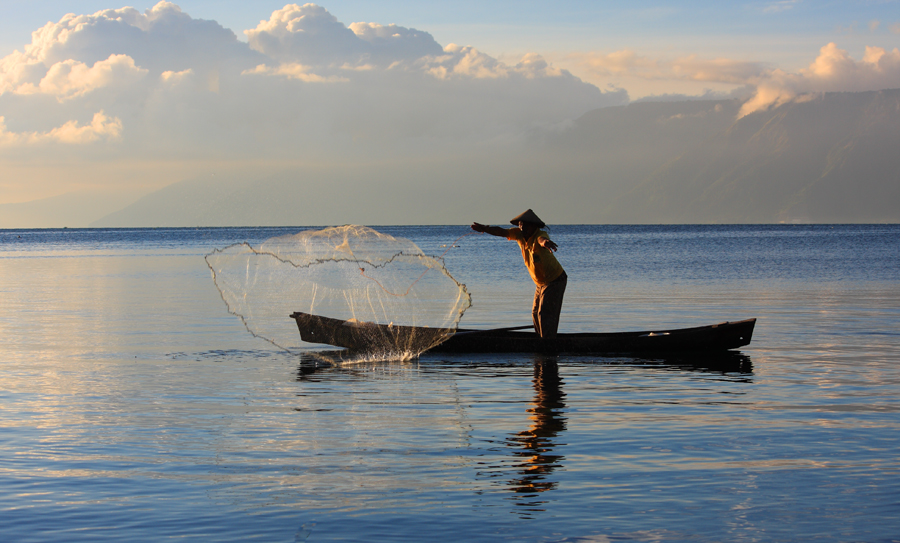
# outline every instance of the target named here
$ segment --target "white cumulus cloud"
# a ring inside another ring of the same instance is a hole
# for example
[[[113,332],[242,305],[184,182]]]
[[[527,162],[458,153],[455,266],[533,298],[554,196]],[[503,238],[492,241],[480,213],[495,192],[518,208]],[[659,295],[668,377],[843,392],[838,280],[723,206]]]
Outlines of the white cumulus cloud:
[[[165,82],[174,85],[183,82],[189,78],[194,74],[193,69],[188,69],[176,72],[171,70],[165,71],[159,77]]]
[[[740,115],[744,115],[788,102],[802,97],[810,93],[831,92],[854,92],[876,90],[891,88],[900,88],[900,48],[888,51],[883,48],[868,46],[861,60],[854,60],[847,51],[839,48],[835,43],[830,43],[820,49],[818,57],[806,68],[795,74],[776,69],[751,80],[757,89],[756,94],[742,107]]]
[[[628,102],[625,91],[604,92],[533,53],[507,64],[471,46],[439,45],[428,32],[393,24],[355,22],[347,26],[321,6],[288,4],[245,32],[249,42],[238,41],[234,33],[213,21],[195,19],[171,2],[160,2],[142,13],[132,8],[110,9],[86,15],[69,14],[33,32],[31,44],[0,59],[0,115],[5,117],[3,136],[8,157],[10,145],[51,141],[74,143],[117,141],[114,147],[104,147],[104,157],[117,152],[122,159],[207,160],[327,160],[418,152],[443,153],[450,149],[475,149],[487,142],[519,142],[536,127],[557,125],[598,107]],[[89,124],[78,124],[71,119],[89,119],[98,111],[104,112]]]
[[[261,21],[255,29],[245,30],[251,48],[277,60],[289,62],[298,61],[314,65],[327,64],[335,62],[341,63],[361,54],[361,41],[354,32],[341,23],[325,9],[314,4],[297,5],[291,4],[273,12],[269,20]]]
[[[818,56],[807,68],[792,72],[772,68],[763,63],[722,58],[706,59],[693,54],[674,59],[656,58],[639,54],[632,50],[622,50],[609,53],[594,53],[571,55],[566,60],[595,75],[612,79],[625,77],[658,81],[689,81],[725,84],[754,89],[753,95],[743,106],[740,116],[802,98],[808,93],[869,91],[900,87],[900,50],[868,46],[861,59],[857,60],[834,43],[829,43],[820,49]]]
[[[345,83],[351,81],[347,78],[334,75],[323,76],[315,73],[313,68],[299,63],[286,63],[272,67],[261,64],[254,68],[242,72],[242,75],[259,75],[282,76],[290,79],[294,79],[309,83]]]
[[[147,70],[137,67],[132,58],[126,55],[111,55],[108,59],[96,62],[91,68],[82,62],[71,59],[55,63],[48,70],[46,74],[37,85],[26,83],[11,90],[20,94],[30,94],[41,93],[51,95],[62,101],[84,95],[94,90],[113,85],[127,85],[135,83],[147,74]]]
[[[129,57],[139,66],[157,73],[169,70],[179,71],[213,63],[232,61],[244,57],[246,63],[261,58],[239,42],[233,32],[222,27],[216,22],[193,19],[173,3],[162,1],[144,13],[129,7],[99,11],[90,15],[67,14],[56,23],[50,22],[32,33],[32,42],[24,47],[24,52],[16,51],[0,60],[0,92],[29,83],[37,85],[51,67],[62,62],[77,61],[90,66],[113,55],[124,55]]]
[[[483,53],[472,47],[450,44],[444,50],[445,54],[421,59],[421,64],[426,72],[439,79],[446,79],[454,76],[481,79],[494,79],[507,77],[510,72],[509,66]]]
[[[74,145],[91,143],[102,139],[109,140],[116,140],[120,138],[123,127],[121,120],[117,118],[110,118],[101,111],[95,113],[90,124],[79,126],[78,122],[73,120],[46,132],[17,133],[8,131],[4,117],[0,115],[0,146],[34,145],[55,142]]]
[[[346,26],[324,8],[314,4],[290,4],[272,13],[270,19],[261,21],[256,28],[244,31],[253,49],[282,62],[294,62],[312,66],[333,65],[346,65],[353,66],[373,64],[388,65],[398,61],[412,61],[428,55],[441,55],[442,49],[428,32],[402,27],[394,24],[386,25],[375,23],[356,22]]]

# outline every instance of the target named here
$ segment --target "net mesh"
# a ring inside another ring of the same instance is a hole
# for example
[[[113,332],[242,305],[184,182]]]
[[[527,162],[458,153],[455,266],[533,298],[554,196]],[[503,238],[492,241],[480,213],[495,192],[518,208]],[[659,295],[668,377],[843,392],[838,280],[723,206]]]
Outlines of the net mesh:
[[[455,280],[446,269],[441,258],[426,255],[411,241],[386,235],[368,227],[349,225],[271,238],[255,248],[245,242],[216,250],[205,257],[215,283],[230,312],[238,316],[251,333],[289,351],[310,350],[311,344],[301,341],[297,323],[289,317],[296,312],[346,321],[341,326],[353,328],[354,334],[371,336],[359,343],[373,358],[411,358],[443,341],[454,332],[471,299],[464,285]]]

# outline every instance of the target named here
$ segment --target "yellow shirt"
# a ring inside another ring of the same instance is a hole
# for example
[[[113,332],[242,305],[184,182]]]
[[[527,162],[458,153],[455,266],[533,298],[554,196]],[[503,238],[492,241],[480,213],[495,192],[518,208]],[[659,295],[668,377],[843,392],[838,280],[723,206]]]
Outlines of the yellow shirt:
[[[526,240],[521,229],[516,226],[507,230],[507,238],[518,242],[523,256],[524,262],[534,282],[538,285],[546,285],[558,278],[564,271],[561,265],[550,250],[542,247],[538,242],[539,237],[549,238],[545,231],[537,230],[531,238]]]

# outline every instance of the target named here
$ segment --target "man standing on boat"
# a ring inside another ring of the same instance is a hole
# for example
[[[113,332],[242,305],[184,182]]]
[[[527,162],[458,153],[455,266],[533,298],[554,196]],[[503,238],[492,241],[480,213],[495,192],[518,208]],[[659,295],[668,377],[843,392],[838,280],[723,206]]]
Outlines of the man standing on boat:
[[[507,229],[495,226],[488,226],[475,222],[470,226],[473,230],[516,241],[520,246],[525,264],[536,286],[532,312],[534,327],[539,337],[546,339],[556,339],[562,303],[568,277],[561,265],[553,254],[559,248],[542,229],[547,225],[529,208],[528,210],[510,221],[515,227]]]

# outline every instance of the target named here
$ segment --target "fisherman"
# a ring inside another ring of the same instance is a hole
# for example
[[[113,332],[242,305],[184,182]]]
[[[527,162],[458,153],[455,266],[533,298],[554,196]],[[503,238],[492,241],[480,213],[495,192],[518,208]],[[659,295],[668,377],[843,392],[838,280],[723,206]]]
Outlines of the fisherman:
[[[495,226],[489,226],[474,222],[470,227],[476,231],[517,241],[522,252],[524,262],[536,286],[532,312],[534,328],[539,337],[546,339],[556,339],[562,303],[567,281],[567,275],[553,253],[558,250],[557,244],[549,239],[548,235],[543,229],[547,226],[532,210],[529,209],[509,222],[515,226],[508,229]]]

